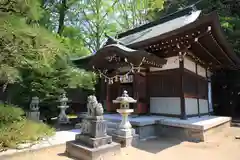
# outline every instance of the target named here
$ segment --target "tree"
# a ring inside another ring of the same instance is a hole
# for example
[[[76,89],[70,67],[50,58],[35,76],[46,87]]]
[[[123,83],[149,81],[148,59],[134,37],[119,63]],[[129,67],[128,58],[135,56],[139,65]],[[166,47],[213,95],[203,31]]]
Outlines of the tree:
[[[43,26],[52,32],[56,32],[59,36],[62,42],[68,50],[70,55],[72,58],[86,55],[90,53],[88,48],[85,45],[83,41],[82,34],[79,29],[72,25],[71,22],[76,20],[74,13],[75,12],[74,8],[79,0],[53,0],[49,1],[45,0],[41,0],[41,7],[43,11],[43,15],[40,20],[39,24]]]
[[[163,9],[163,6],[165,1],[163,0],[127,0],[129,1],[124,0],[120,0],[117,4],[115,8],[117,8],[118,13],[119,12],[116,18],[117,23],[120,25],[121,31],[124,30],[126,30],[137,27],[150,21],[153,20],[154,12],[157,12]]]
[[[81,34],[81,38],[86,46],[87,46],[92,53],[93,53],[100,49],[100,48],[104,42],[105,38],[105,33],[112,35],[112,34],[116,33],[117,29],[117,25],[115,21],[114,20],[114,7],[118,1],[116,0],[115,1],[109,0],[90,0],[86,1],[79,1],[70,9],[72,10],[71,15],[72,20],[70,20],[70,24],[76,28],[79,32],[79,38]]]
[[[30,0],[24,1],[26,0],[13,1],[15,0],[5,0],[1,2],[0,15],[0,35],[1,43],[0,41],[1,56],[0,60],[1,66],[0,73],[1,71],[1,80],[5,83],[13,83],[19,79],[19,72],[18,68],[23,67],[32,67],[33,63],[39,65],[40,70],[42,66],[45,66],[52,64],[56,56],[61,56],[64,49],[57,39],[51,34],[50,34],[45,30],[39,27],[33,22],[38,20],[39,16],[36,12],[38,8],[38,4]]]
[[[1,0],[0,11],[0,56],[0,81],[5,84],[4,87],[10,83],[17,83],[22,87],[20,92],[27,93],[32,96],[38,94],[43,98],[49,97],[57,95],[65,89],[69,87],[81,87],[93,89],[94,83],[94,75],[75,68],[68,59],[71,54],[72,49],[68,45],[68,40],[48,31],[39,25],[39,21],[41,20],[41,5],[34,0]]]

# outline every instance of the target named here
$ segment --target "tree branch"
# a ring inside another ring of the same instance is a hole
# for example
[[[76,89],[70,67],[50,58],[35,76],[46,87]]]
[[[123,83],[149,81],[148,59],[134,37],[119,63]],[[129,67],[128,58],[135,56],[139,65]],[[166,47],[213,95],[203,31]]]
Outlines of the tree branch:
[[[103,16],[99,23],[102,23],[103,19],[105,19],[105,18],[108,14],[110,12],[106,12]],[[112,6],[111,5],[112,8],[116,5],[119,0],[115,0]]]
[[[82,12],[83,13],[85,18],[86,18],[86,22],[88,22],[88,24],[93,28],[97,26],[93,24],[90,22],[90,20],[87,15],[85,11],[83,9]]]

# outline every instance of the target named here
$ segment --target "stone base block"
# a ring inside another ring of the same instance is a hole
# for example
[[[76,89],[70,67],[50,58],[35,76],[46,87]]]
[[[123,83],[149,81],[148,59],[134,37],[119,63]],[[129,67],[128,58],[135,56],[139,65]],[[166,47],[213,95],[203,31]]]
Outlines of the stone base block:
[[[113,141],[118,143],[121,144],[121,147],[125,147],[132,146],[136,145],[139,139],[139,137],[136,133],[134,136],[125,137],[114,134],[112,134]]]
[[[97,148],[90,148],[84,145],[83,145],[76,141],[70,141],[66,143],[66,153],[71,157],[81,160],[100,160],[105,159],[104,157],[111,155],[115,155],[120,153],[120,144],[112,142],[111,144],[107,144]]]
[[[112,141],[112,137],[107,135],[105,137],[95,138],[90,137],[87,135],[78,134],[75,138],[77,142],[81,143],[87,146],[92,148],[96,148],[102,146],[106,144],[110,144]]]

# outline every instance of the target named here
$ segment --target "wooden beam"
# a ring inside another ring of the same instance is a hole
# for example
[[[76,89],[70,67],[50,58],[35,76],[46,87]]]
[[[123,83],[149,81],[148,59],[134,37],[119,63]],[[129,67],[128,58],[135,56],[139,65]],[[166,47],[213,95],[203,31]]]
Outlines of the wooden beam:
[[[198,96],[197,101],[198,111],[198,115],[200,118],[200,110],[199,97],[199,81],[200,80],[196,79],[196,91]],[[198,76],[198,66],[197,68],[198,64],[196,62],[195,65],[196,73]]]
[[[222,65],[222,63],[214,56],[202,45],[199,41],[197,43],[208,55],[220,65]]]
[[[211,33],[210,35],[214,42],[219,48],[222,52],[225,57],[234,65],[237,65],[235,63],[229,56],[222,48],[218,43],[217,41]]]
[[[185,102],[184,92],[184,88],[183,85],[184,87],[184,82],[183,78],[184,74],[184,57],[181,61],[180,59],[180,66],[179,70],[180,80],[180,99],[181,115],[181,119],[185,119],[183,120],[187,119],[186,113]]]

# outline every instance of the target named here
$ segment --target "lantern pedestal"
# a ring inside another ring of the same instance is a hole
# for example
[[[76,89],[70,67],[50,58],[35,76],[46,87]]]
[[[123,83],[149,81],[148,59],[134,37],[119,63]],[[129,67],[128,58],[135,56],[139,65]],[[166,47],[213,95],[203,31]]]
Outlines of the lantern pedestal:
[[[121,147],[125,147],[133,145],[137,140],[138,139],[138,135],[135,134],[135,129],[133,129],[128,119],[128,115],[132,113],[133,111],[133,109],[117,109],[117,112],[121,114],[122,116],[122,120],[118,127],[114,132],[113,130],[113,140],[121,144]]]
[[[27,118],[33,121],[40,122],[40,112],[38,111],[29,111],[31,112],[27,112]]]

